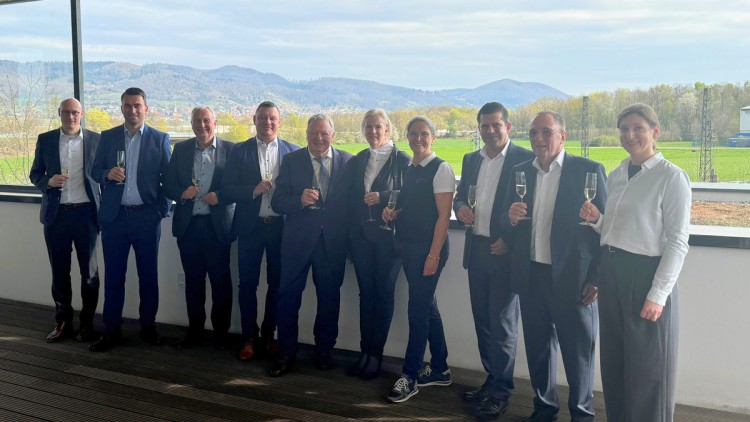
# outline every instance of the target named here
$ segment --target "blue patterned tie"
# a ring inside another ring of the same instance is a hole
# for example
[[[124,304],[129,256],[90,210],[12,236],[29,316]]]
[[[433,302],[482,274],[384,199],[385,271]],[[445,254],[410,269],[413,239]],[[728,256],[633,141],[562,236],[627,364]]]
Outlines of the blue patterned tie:
[[[325,156],[326,157],[315,157],[315,160],[318,162],[319,166],[318,180],[319,180],[321,191],[321,200],[324,202],[327,196],[327,192],[330,176],[328,169],[325,165],[329,157]]]

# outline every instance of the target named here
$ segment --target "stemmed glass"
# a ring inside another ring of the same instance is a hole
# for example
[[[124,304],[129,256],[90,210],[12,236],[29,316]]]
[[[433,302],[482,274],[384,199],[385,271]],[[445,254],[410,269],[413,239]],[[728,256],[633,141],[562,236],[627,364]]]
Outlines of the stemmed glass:
[[[319,196],[319,200],[307,207],[310,209],[317,210],[321,209],[320,205],[318,205],[320,201],[321,197],[321,189],[319,179],[317,174],[314,174],[313,177],[312,182],[311,189],[317,191]]]
[[[591,202],[595,198],[597,190],[597,173],[586,173],[585,183],[584,188],[584,197],[586,198],[586,202]],[[592,225],[587,221],[583,221],[578,224],[583,225]]]
[[[516,192],[521,199],[522,204],[524,201],[524,197],[527,191],[527,187],[525,175],[525,172],[521,171],[515,172],[516,182]],[[531,218],[526,215],[518,219],[520,220],[528,220]]]
[[[368,220],[365,221],[369,222],[373,222],[377,221],[373,218],[370,204],[368,204],[368,213],[369,217]],[[366,195],[370,193],[371,191],[371,186],[367,186],[366,188],[365,186],[365,193]]]
[[[193,186],[195,186],[199,191],[201,186],[200,183],[200,169],[194,167],[193,169],[192,176],[192,180]],[[197,193],[193,199],[193,201],[198,201],[199,197]]]
[[[400,191],[396,190],[392,190],[394,191],[391,191],[387,205],[387,208],[392,211],[396,208],[397,201],[398,197]],[[386,222],[383,226],[379,227],[384,230],[390,231],[392,230],[389,225],[389,222]]]
[[[468,187],[467,198],[467,204],[472,212],[473,212],[477,202],[476,193],[476,185],[471,185]],[[464,225],[467,228],[471,228],[475,225],[472,223],[468,223]]]
[[[120,149],[117,153],[116,163],[119,168],[125,169],[126,162],[125,151]],[[116,183],[119,185],[125,184],[124,180]]]
[[[67,165],[64,165],[61,169],[61,175],[66,177],[66,179],[69,175],[69,169]],[[62,186],[61,184],[60,190],[61,192],[66,190],[64,187],[67,182],[63,182]]]

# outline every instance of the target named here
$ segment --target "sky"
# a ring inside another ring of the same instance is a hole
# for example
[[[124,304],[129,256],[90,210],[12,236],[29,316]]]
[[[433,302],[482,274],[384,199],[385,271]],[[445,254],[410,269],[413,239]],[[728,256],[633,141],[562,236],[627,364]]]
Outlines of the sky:
[[[82,2],[83,57],[85,61],[119,61],[137,64],[166,63],[209,69],[233,64],[299,81],[326,77],[345,77],[421,89],[473,88],[501,79],[543,83],[573,95],[627,88],[647,88],[656,84],[742,83],[750,78],[750,6],[746,0],[592,0],[465,1],[445,0],[364,1],[244,0],[111,0]],[[46,0],[0,7],[0,61],[70,60],[69,0]]]

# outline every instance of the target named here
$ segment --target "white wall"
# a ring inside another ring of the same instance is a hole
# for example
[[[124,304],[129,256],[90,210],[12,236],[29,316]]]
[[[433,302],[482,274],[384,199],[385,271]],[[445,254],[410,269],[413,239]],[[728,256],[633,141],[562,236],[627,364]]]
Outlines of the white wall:
[[[677,399],[679,403],[750,413],[750,369],[745,356],[750,347],[750,313],[746,307],[750,295],[750,250],[691,247],[680,281],[681,333]],[[38,215],[39,205],[5,202],[0,202],[0,267],[2,274],[0,297],[17,300],[52,305],[50,294],[50,271]],[[437,292],[449,349],[449,362],[452,366],[481,370],[469,301],[466,273],[460,265],[463,245],[463,232],[450,231],[451,256],[441,278]],[[160,303],[157,321],[187,325],[183,290],[177,282],[181,268],[175,240],[171,235],[171,219],[164,219],[159,259]],[[358,351],[358,291],[353,269],[349,265],[342,292],[339,342],[336,347]],[[385,353],[392,356],[404,356],[408,331],[406,314],[407,290],[403,274],[397,284],[394,320]],[[314,287],[310,281],[303,300],[303,308],[300,313],[300,342],[313,343],[312,326],[315,309]],[[124,316],[137,318],[138,301],[135,262],[130,256]],[[523,341],[519,340],[516,376],[528,377]],[[239,313],[235,303],[231,331],[239,332]],[[232,251],[233,280],[236,288],[236,250]],[[564,384],[565,378],[560,363],[558,381]],[[80,309],[80,300],[74,287],[75,308]],[[596,390],[602,390],[597,366]],[[262,284],[258,294],[266,293]],[[103,290],[99,308],[100,313],[103,300]],[[103,261],[99,251],[100,268]]]

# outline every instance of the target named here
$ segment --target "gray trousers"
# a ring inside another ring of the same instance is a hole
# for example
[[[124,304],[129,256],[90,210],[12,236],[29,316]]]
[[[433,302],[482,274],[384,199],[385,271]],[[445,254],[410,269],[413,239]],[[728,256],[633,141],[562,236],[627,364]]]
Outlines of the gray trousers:
[[[599,290],[600,338],[600,355],[603,389],[608,420],[612,422],[672,422],[674,413],[678,336],[678,289],[676,284],[666,303],[659,319],[655,322],[641,318],[640,313],[661,258],[638,255],[605,246],[602,255],[601,285]]]

